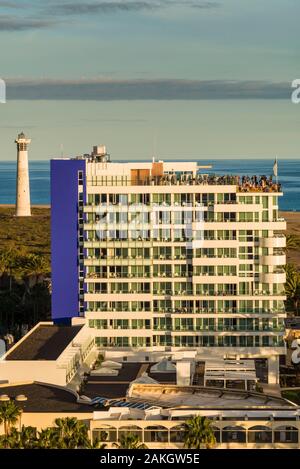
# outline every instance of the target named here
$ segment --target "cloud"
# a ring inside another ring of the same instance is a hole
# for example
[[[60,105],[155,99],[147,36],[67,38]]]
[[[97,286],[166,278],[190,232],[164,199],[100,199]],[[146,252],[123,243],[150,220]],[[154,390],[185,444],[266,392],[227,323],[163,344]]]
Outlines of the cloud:
[[[59,14],[74,15],[88,14],[101,13],[114,13],[120,11],[127,12],[134,11],[155,9],[159,4],[154,1],[153,2],[147,1],[131,1],[127,2],[117,1],[103,1],[105,2],[75,3],[63,3],[58,5],[54,7],[54,11]]]
[[[213,80],[207,81],[167,79],[145,80],[117,80],[105,79],[83,80],[34,80],[20,81],[7,79],[7,100],[36,100],[40,99],[49,100],[86,100],[103,101],[126,100],[191,100],[262,99],[290,99],[291,91],[290,83],[279,83],[263,81],[229,81]]]
[[[71,2],[60,3],[51,6],[49,11],[53,14],[75,15],[103,13],[104,14],[108,14],[120,12],[137,12],[143,10],[153,10],[175,6],[194,7],[201,9],[213,9],[219,7],[219,3],[214,1],[180,0],[105,0],[104,1],[82,2],[77,3]]]
[[[13,2],[8,0],[6,1],[0,1],[0,8],[23,8],[23,5],[19,4],[21,3]]]
[[[63,1],[59,3],[56,1],[49,1],[47,6],[32,2],[25,5],[16,1],[0,0],[0,9],[5,10],[14,8],[15,10],[19,9],[25,15],[15,14],[0,14],[0,33],[4,31],[21,31],[50,28],[62,23],[63,18],[73,16],[103,14],[111,14],[119,12],[131,12],[148,11],[175,6],[188,7],[195,7],[199,9],[212,9],[218,7],[220,4],[214,1],[182,0],[106,0],[90,1],[86,2],[81,0],[77,2]],[[56,18],[60,18],[58,23]]]
[[[82,122],[95,123],[95,122],[112,123],[138,123],[145,123],[149,121],[147,119],[137,118],[98,118],[96,119],[81,119]]]
[[[191,2],[190,1],[189,6],[193,8],[204,9],[208,9],[208,10],[212,9],[216,9],[221,7],[221,3],[214,1],[201,1],[199,2]]]
[[[44,19],[35,19],[19,17],[12,16],[6,15],[0,15],[0,32],[5,31],[22,31],[34,29],[41,29],[49,27],[55,23],[53,21]]]

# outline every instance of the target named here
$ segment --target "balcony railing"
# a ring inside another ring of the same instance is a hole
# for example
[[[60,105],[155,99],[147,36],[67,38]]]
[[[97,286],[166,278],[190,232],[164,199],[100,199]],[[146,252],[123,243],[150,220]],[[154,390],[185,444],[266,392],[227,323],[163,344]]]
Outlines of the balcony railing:
[[[229,314],[266,314],[270,315],[277,314],[284,314],[286,310],[282,309],[270,309],[254,308],[250,310],[244,310],[237,308],[223,308],[225,309],[219,308],[187,308],[183,307],[181,308],[153,308],[153,313],[157,313],[168,314],[166,313],[175,314],[214,314],[218,315]]]

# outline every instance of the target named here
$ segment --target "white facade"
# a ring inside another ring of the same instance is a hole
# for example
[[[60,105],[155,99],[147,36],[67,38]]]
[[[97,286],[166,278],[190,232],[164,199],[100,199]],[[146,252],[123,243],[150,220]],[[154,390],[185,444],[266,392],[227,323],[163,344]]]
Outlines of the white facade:
[[[39,359],[33,358],[28,360],[25,356],[23,360],[17,359],[11,359],[10,355],[32,336],[40,327],[54,325],[50,322],[40,322],[35,326],[2,356],[0,362],[0,375],[1,381],[9,383],[34,382],[47,383],[60,386],[66,386],[78,375],[90,369],[90,363],[94,361],[96,356],[94,344],[94,338],[87,327],[83,327],[63,351],[56,359]],[[74,382],[75,388],[78,383],[75,378]]]

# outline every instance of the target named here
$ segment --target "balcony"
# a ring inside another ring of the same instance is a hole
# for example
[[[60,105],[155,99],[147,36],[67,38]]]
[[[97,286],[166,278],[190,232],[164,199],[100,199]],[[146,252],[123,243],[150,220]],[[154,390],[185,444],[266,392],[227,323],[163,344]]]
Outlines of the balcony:
[[[281,254],[267,255],[263,255],[259,257],[260,264],[265,265],[272,266],[276,266],[280,265],[281,266],[286,264],[286,257],[285,253],[279,253]]]
[[[286,246],[286,239],[285,235],[281,234],[279,235],[274,235],[273,237],[265,238],[261,238],[259,242],[259,246],[261,247],[272,248],[285,248]]]
[[[283,270],[278,270],[273,272],[267,273],[260,273],[259,276],[259,281],[262,283],[275,283],[284,284],[286,281],[286,274],[284,270],[282,269]]]

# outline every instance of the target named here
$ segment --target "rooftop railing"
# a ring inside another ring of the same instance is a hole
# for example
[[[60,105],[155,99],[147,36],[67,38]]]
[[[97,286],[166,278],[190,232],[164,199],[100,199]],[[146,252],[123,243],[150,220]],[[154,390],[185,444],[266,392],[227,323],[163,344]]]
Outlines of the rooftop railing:
[[[88,177],[88,183],[92,185],[117,186],[147,186],[152,185],[156,186],[177,185],[232,185],[238,186],[240,192],[281,192],[281,184],[272,180],[272,177],[262,176],[255,176],[221,175],[199,174],[195,175],[191,174],[177,173],[172,173],[159,176],[147,177],[139,179],[138,178],[122,177],[100,177]]]

